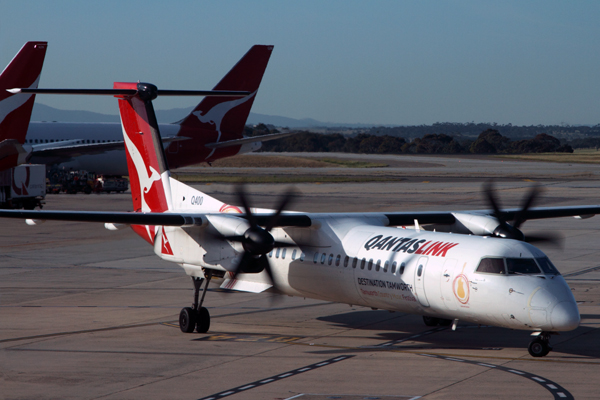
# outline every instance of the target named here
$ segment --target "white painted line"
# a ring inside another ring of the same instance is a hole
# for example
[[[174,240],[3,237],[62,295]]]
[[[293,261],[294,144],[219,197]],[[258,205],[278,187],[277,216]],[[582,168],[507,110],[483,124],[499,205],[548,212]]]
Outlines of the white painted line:
[[[488,364],[482,363],[478,363],[478,365],[479,365],[491,368],[497,368],[495,367],[497,366]]]
[[[262,383],[264,384],[267,383],[274,381],[274,379],[267,379],[259,382]]]
[[[558,389],[555,385],[549,384],[547,384],[548,387],[553,390],[557,390]]]
[[[283,378],[293,375],[292,373],[288,373],[278,376],[279,378]]]
[[[315,365],[320,367],[321,366],[327,365],[330,363],[328,362],[321,362],[323,363],[321,363]]]
[[[565,394],[562,392],[557,392],[557,395],[560,397],[567,397],[566,394]]]
[[[437,356],[436,355],[426,354],[425,354],[420,354],[418,355],[425,356],[435,358],[441,358]]]
[[[249,389],[255,387],[255,385],[249,385],[245,386],[239,389],[240,390],[244,390]]]
[[[520,371],[512,370],[507,370],[510,372],[521,375],[524,375],[524,373]]]
[[[298,372],[304,372],[312,369],[308,367],[304,367],[306,368],[299,369]]]
[[[545,380],[538,377],[533,377],[531,378],[539,382],[545,382]]]
[[[389,346],[393,344],[391,343],[386,343],[384,344],[380,345],[382,346]]]
[[[221,397],[230,395],[231,394],[236,393],[233,391],[227,391],[229,392],[225,392],[218,395],[219,396]]]
[[[464,362],[465,360],[458,359],[449,357],[445,357],[446,360],[456,361],[460,362]]]
[[[333,360],[334,361],[340,361],[346,359],[346,357],[339,357]]]

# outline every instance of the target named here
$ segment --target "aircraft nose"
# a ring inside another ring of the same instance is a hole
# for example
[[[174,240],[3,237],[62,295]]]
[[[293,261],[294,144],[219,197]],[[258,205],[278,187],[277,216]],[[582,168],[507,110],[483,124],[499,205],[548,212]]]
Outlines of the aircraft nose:
[[[569,331],[575,329],[579,326],[580,320],[580,316],[578,308],[575,302],[571,301],[564,301],[557,304],[552,311],[550,320],[553,328],[558,331]]]

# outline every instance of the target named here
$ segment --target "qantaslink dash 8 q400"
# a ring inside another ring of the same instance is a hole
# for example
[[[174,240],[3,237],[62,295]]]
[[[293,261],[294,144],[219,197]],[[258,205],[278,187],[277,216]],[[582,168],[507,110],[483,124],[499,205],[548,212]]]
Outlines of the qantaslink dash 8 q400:
[[[26,219],[31,226],[45,220],[101,222],[110,230],[129,226],[152,246],[156,256],[179,265],[192,279],[195,288],[193,306],[181,309],[179,323],[181,331],[205,333],[210,329],[210,313],[203,305],[209,282],[218,282],[223,288],[257,293],[270,290],[285,294],[422,315],[426,325],[457,325],[458,320],[532,332],[535,337],[529,345],[529,354],[541,358],[550,352],[550,335],[576,329],[581,321],[577,304],[565,280],[545,254],[528,242],[553,241],[550,234],[525,235],[519,228],[526,220],[572,216],[585,217],[600,213],[600,206],[531,208],[540,190],[533,188],[520,209],[501,210],[491,185],[485,189],[491,210],[412,212],[311,213],[284,211],[294,195],[292,191],[282,196],[274,210],[252,208],[243,189],[238,189],[238,205],[228,205],[172,178],[165,160],[151,100],[160,94],[152,84],[115,83],[114,95],[118,97],[128,164],[134,212],[46,211],[0,210],[0,217]],[[412,224],[414,229],[397,229]]]
[[[175,123],[159,124],[168,164],[173,168],[214,161],[218,159],[257,150],[263,141],[276,139],[287,136],[292,133],[280,133],[248,138],[244,137],[243,130],[274,46],[254,45],[212,90],[246,92],[244,96],[234,96],[206,97],[183,119]],[[5,132],[17,138],[21,148],[21,161],[88,171],[103,175],[128,175],[121,127],[120,123],[93,123],[29,122],[31,107],[28,115],[22,114],[25,130],[30,123],[26,138],[23,131]],[[20,83],[10,80],[1,89],[29,88],[30,84]],[[12,90],[13,97],[34,97],[23,90]],[[24,70],[33,65],[22,64],[18,66]],[[41,62],[34,66],[41,71]]]

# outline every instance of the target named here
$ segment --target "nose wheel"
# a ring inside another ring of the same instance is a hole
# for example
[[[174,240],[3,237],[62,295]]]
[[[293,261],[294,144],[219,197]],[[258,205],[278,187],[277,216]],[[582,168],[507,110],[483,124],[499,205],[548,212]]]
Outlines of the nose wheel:
[[[194,302],[191,307],[186,307],[181,310],[179,317],[179,322],[180,330],[185,333],[191,333],[195,330],[199,333],[206,333],[210,327],[210,315],[207,309],[202,306],[209,283],[212,277],[212,274],[209,270],[206,275],[206,279],[193,277],[192,278],[194,285]],[[202,296],[199,301],[199,294],[203,281],[206,281],[204,288],[202,291]]]
[[[542,333],[538,335],[535,339],[530,342],[528,349],[529,354],[533,357],[543,357],[547,355],[553,348],[549,345],[550,333],[546,332],[542,332]]]

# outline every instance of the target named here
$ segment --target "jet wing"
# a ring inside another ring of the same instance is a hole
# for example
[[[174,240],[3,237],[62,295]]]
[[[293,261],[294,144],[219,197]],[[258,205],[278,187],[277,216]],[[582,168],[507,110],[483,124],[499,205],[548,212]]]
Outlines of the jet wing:
[[[295,134],[299,132],[288,132],[284,133],[278,133],[245,138],[226,141],[221,142],[217,142],[205,144],[205,147],[212,149],[224,148],[225,147],[240,145],[251,143],[258,142],[268,141],[290,136]]]
[[[58,157],[62,158],[73,157],[84,155],[100,154],[108,151],[119,150],[124,150],[124,143],[122,140],[103,143],[84,143],[88,140],[80,139],[74,139],[65,141],[33,145],[31,153],[32,156],[49,158]],[[167,137],[162,139],[163,143],[167,144],[171,142],[187,140],[191,138],[185,137]]]

